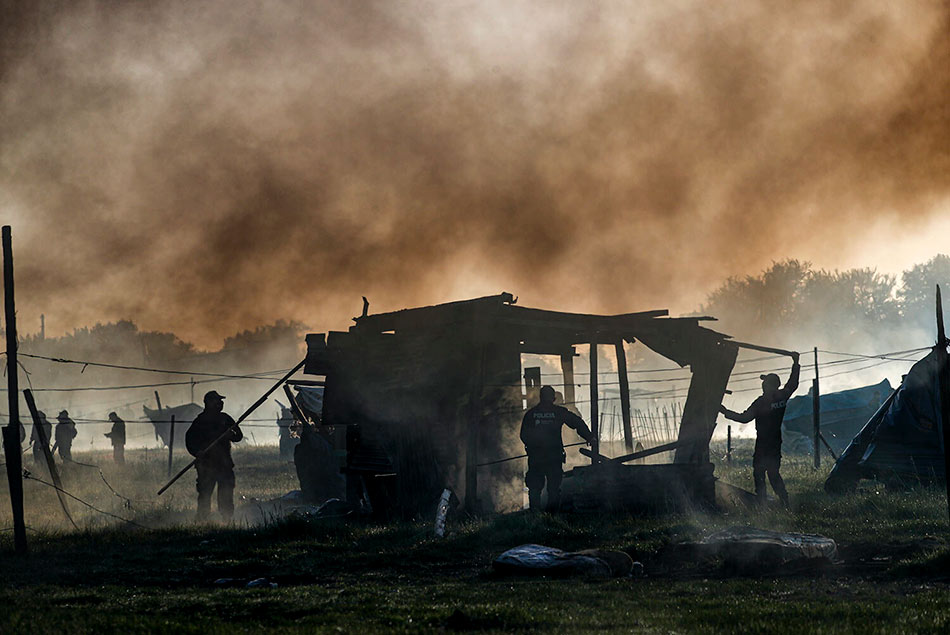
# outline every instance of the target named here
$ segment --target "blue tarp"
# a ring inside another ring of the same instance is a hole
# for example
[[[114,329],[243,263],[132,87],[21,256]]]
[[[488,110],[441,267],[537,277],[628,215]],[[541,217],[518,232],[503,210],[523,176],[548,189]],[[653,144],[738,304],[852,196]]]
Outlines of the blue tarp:
[[[867,423],[837,461],[825,485],[828,491],[842,491],[852,488],[861,478],[875,478],[891,484],[906,486],[943,480],[945,471],[940,415],[938,376],[936,350],[932,352],[913,366],[896,392]]]
[[[820,398],[821,414],[821,427],[824,438],[837,453],[843,451],[850,442],[893,391],[888,379],[884,379],[878,384],[831,393],[822,394]],[[813,434],[813,398],[810,390],[809,393],[789,400],[783,424],[783,430],[800,434],[811,438]]]
[[[872,403],[875,410],[884,402],[893,390],[888,380],[884,379],[879,384],[820,395],[821,414],[832,414],[839,411],[853,410],[867,407]],[[805,417],[811,420],[813,408],[811,390],[808,394],[792,398],[788,402],[784,421]]]

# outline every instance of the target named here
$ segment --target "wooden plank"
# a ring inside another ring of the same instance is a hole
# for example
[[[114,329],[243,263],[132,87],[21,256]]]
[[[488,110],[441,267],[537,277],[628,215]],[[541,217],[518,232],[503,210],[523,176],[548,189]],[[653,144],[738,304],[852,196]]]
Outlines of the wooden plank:
[[[688,442],[678,441],[612,458],[595,453],[592,449],[582,448],[579,450],[581,454],[592,458],[599,455],[601,461],[623,463],[644,458],[665,452],[675,450],[688,444]]]

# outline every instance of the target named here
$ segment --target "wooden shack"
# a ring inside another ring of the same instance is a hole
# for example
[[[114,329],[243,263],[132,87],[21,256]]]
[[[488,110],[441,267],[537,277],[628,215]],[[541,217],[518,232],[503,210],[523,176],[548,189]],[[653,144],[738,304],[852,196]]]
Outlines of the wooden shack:
[[[520,307],[510,293],[482,298],[358,317],[349,331],[308,335],[306,373],[325,377],[322,425],[332,427],[341,469],[346,474],[348,499],[369,500],[377,514],[415,515],[433,509],[444,487],[452,489],[468,510],[475,512],[511,508],[513,495],[519,507],[524,466],[519,461],[479,467],[480,463],[522,451],[517,437],[523,412],[522,354],[556,355],[560,360],[562,376],[554,385],[563,392],[565,403],[590,400],[590,424],[595,433],[598,422],[598,356],[592,354],[588,395],[575,394],[574,360],[578,347],[610,347],[616,352],[624,433],[630,446],[630,395],[623,342],[637,341],[682,367],[689,366],[692,375],[679,429],[679,442],[673,460],[677,477],[689,480],[694,476],[709,485],[687,487],[689,497],[712,498],[713,485],[708,446],[725,389],[738,353],[738,345],[722,334],[701,326],[702,317],[670,318],[665,310],[612,315],[590,315]],[[590,467],[595,477],[602,466],[597,460]],[[618,473],[615,465],[603,473]]]

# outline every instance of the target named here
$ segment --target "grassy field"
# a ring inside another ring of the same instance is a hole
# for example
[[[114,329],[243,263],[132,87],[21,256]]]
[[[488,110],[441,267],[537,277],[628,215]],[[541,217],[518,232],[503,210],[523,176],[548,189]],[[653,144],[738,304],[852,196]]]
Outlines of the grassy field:
[[[167,468],[158,456],[134,452],[124,470],[109,465],[104,455],[77,455],[79,461],[102,464],[106,481],[131,503],[112,493],[95,468],[73,465],[63,474],[66,489],[99,508],[150,528],[144,530],[69,501],[80,531],[66,525],[52,489],[34,481],[26,481],[30,555],[14,556],[10,531],[0,532],[0,632],[205,632],[278,630],[363,632],[472,631],[773,632],[937,633],[950,631],[950,555],[946,503],[942,490],[896,493],[869,486],[852,497],[828,497],[820,490],[824,474],[815,473],[806,460],[788,461],[784,471],[793,497],[793,512],[776,509],[650,518],[513,514],[495,518],[451,520],[447,539],[434,539],[429,522],[378,525],[371,522],[297,518],[250,527],[193,524],[193,481],[190,476],[159,499],[155,495]],[[838,540],[843,564],[804,573],[761,572],[736,577],[717,564],[670,559],[671,546],[731,525],[820,533]],[[528,541],[568,549],[600,547],[623,550],[646,565],[647,577],[610,580],[514,579],[494,576],[489,563],[502,550]],[[297,487],[292,465],[275,461],[276,450],[236,450],[238,499],[273,498]],[[723,481],[751,488],[750,459],[741,453],[733,463],[716,467]],[[279,588],[245,589],[242,582],[261,576],[277,583]],[[0,501],[0,529],[11,526],[5,486]],[[220,578],[235,578],[241,585],[228,589],[214,583]]]

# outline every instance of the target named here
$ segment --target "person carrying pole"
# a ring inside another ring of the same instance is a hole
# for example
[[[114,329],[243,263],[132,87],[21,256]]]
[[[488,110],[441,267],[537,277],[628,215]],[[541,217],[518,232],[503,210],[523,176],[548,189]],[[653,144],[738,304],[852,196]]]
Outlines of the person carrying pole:
[[[743,413],[737,413],[720,406],[720,411],[726,418],[739,423],[748,423],[754,419],[756,423],[756,440],[753,458],[753,472],[756,495],[761,503],[765,502],[767,496],[765,480],[767,476],[775,493],[780,499],[785,508],[789,509],[789,499],[786,487],[780,473],[782,436],[781,428],[788,400],[798,387],[800,374],[799,353],[792,352],[793,364],[788,382],[782,388],[779,376],[774,373],[759,375],[762,382],[762,393]]]
[[[113,425],[110,432],[103,435],[110,439],[113,448],[114,462],[118,465],[124,465],[124,448],[126,441],[126,423],[114,412],[110,412],[108,416]]]
[[[69,416],[68,411],[62,410],[57,417],[57,424],[55,430],[55,439],[59,454],[63,462],[72,461],[71,454],[71,448],[73,440],[77,435],[76,425]]]
[[[548,494],[547,511],[557,511],[560,503],[560,488],[563,476],[562,465],[566,460],[561,433],[562,425],[568,425],[590,444],[593,438],[592,433],[585,422],[566,408],[555,404],[556,394],[552,386],[543,386],[540,390],[540,402],[525,413],[521,427],[520,438],[524,444],[528,459],[528,468],[525,478],[525,483],[529,491],[529,508],[536,511],[540,509],[542,492],[546,483]]]
[[[223,412],[224,397],[215,391],[210,391],[204,395],[204,409],[193,422],[186,433],[185,441],[188,452],[196,458],[195,465],[197,473],[196,485],[198,497],[197,502],[197,521],[206,521],[210,514],[212,492],[217,485],[217,492],[218,512],[226,523],[230,521],[234,512],[233,493],[235,485],[234,464],[231,455],[231,443],[240,441],[244,438],[241,429],[229,415]]]

